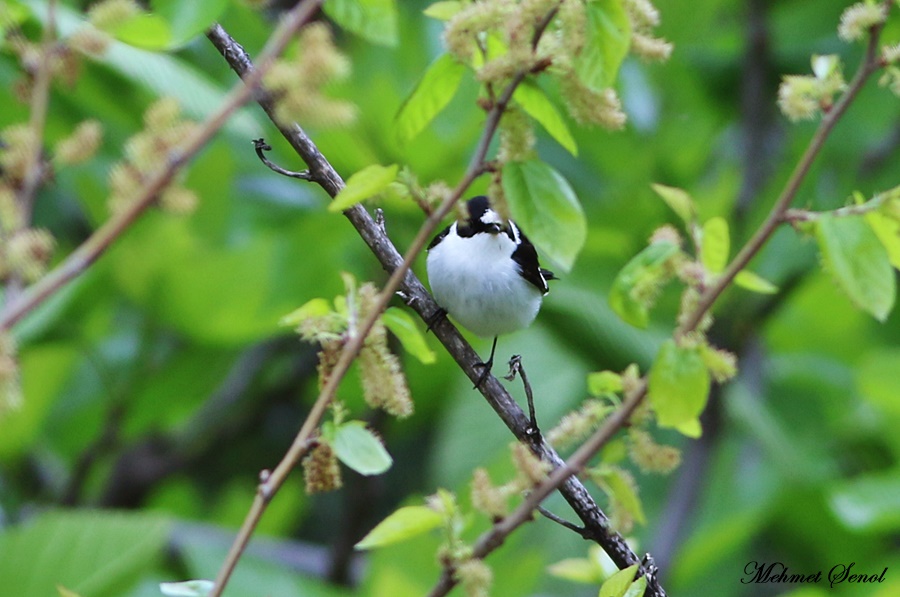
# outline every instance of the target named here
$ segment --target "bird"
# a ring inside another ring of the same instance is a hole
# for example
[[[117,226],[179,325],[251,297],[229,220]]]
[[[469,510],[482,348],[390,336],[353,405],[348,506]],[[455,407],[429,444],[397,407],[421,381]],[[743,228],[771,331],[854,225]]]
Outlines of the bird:
[[[426,269],[433,295],[440,309],[433,319],[432,324],[448,313],[461,325],[480,337],[493,338],[490,357],[479,366],[484,370],[475,385],[477,389],[490,374],[498,337],[529,326],[534,320],[549,289],[548,281],[557,278],[552,272],[540,266],[536,249],[513,221],[504,218],[493,209],[487,196],[479,195],[466,201],[467,218],[456,221],[435,236],[427,248]]]

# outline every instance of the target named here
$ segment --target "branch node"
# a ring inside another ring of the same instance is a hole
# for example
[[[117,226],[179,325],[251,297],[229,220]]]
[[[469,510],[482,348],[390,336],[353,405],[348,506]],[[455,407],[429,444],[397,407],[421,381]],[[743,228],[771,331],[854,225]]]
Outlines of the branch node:
[[[514,381],[517,374],[521,377],[528,404],[530,420],[530,425],[525,431],[528,436],[538,441],[540,440],[541,433],[536,420],[536,416],[533,398],[533,392],[522,363],[521,355],[513,355],[509,361],[509,373],[503,378],[509,381]]]
[[[375,209],[375,216],[374,218],[375,224],[381,232],[381,233],[386,235],[386,231],[385,220],[383,209],[379,207]]]
[[[553,513],[542,506],[538,506],[537,511],[545,517],[552,521],[557,523],[566,528],[574,532],[586,540],[593,540],[593,534],[585,528],[574,524],[569,521],[562,518]]]
[[[264,154],[265,151],[269,151],[273,148],[262,138],[252,140],[258,158],[269,168],[275,172],[291,178],[297,178],[302,180],[311,181],[312,176],[309,170],[305,170],[298,172],[288,170],[281,167],[269,160]]]

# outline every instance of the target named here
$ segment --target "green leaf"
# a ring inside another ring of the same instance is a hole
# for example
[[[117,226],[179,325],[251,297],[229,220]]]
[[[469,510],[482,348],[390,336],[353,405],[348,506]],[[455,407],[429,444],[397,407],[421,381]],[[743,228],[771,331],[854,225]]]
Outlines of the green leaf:
[[[614,394],[622,391],[622,375],[611,371],[601,371],[588,374],[587,379],[588,391],[591,396],[600,396],[610,394]]]
[[[541,88],[529,81],[524,81],[515,91],[513,98],[529,116],[533,118],[561,145],[573,155],[577,157],[577,145],[564,119],[553,103]]]
[[[365,537],[356,544],[355,548],[360,550],[381,547],[401,542],[439,527],[443,522],[442,515],[426,506],[407,506],[399,509],[391,514],[370,531]]]
[[[648,396],[657,415],[658,426],[680,429],[678,431],[697,431],[695,421],[702,412],[707,402],[710,385],[710,376],[698,349],[681,347],[676,344],[674,340],[670,339],[663,343],[649,373],[648,384]]]
[[[424,15],[438,20],[447,21],[463,9],[464,5],[463,2],[452,0],[434,2],[423,11]]]
[[[383,314],[381,318],[385,326],[399,339],[405,350],[411,354],[424,364],[430,364],[436,362],[436,355],[427,344],[424,336],[416,325],[414,320],[407,312],[395,307],[390,307]]]
[[[502,184],[513,218],[534,243],[554,262],[566,272],[570,271],[586,239],[587,225],[583,210],[569,183],[554,169],[541,161],[531,160],[520,162],[511,162],[505,165],[502,172]]]
[[[736,275],[733,282],[738,286],[750,291],[762,294],[774,294],[778,292],[778,287],[755,273],[748,270],[741,270]]]
[[[77,343],[54,342],[35,345],[23,350],[20,356],[20,368],[24,401],[18,408],[0,414],[0,461],[15,459],[20,455],[27,452],[38,438],[45,421],[55,402],[69,393],[68,385],[83,353]]]
[[[79,594],[64,587],[65,586],[57,585],[56,587],[59,597],[81,597]]]
[[[167,21],[171,32],[170,48],[182,46],[203,32],[216,22],[228,7],[229,0],[195,0],[187,2],[180,0],[152,0],[151,5],[154,12]]]
[[[365,423],[361,421],[348,421],[338,426],[335,431],[332,446],[336,456],[348,467],[363,475],[375,475],[380,474],[388,470],[392,464],[392,459],[380,440],[367,428]]]
[[[388,166],[383,166],[376,164],[372,164],[353,174],[347,181],[345,186],[328,206],[328,210],[332,212],[344,211],[359,202],[372,197],[384,190],[396,180],[399,166],[395,164]]]
[[[652,184],[651,187],[676,214],[687,224],[689,224],[696,219],[696,209],[693,200],[687,192],[679,188],[658,184]]]
[[[642,576],[636,580],[632,582],[628,589],[622,597],[642,597],[645,593],[647,585],[647,580],[646,576]]]
[[[395,0],[328,0],[323,7],[326,14],[343,28],[356,34],[373,43],[388,46],[395,46],[398,40],[397,31],[397,12]]]
[[[646,524],[646,519],[640,498],[624,473],[619,468],[611,467],[603,471],[602,477],[612,498],[633,517],[635,521],[641,524]]]
[[[116,26],[110,33],[117,39],[132,46],[149,50],[163,50],[170,46],[172,39],[172,33],[168,22],[163,18],[154,14],[144,13],[139,14]]]
[[[727,221],[721,217],[713,217],[704,223],[702,230],[702,245],[701,254],[704,267],[711,273],[716,274],[724,270],[728,262],[730,247],[729,230]]]
[[[878,212],[869,212],[865,214],[865,219],[887,252],[891,265],[895,268],[900,269],[900,221]]]
[[[575,73],[585,85],[595,90],[600,90],[612,86],[616,79],[620,65],[626,56],[630,46],[631,28],[629,19],[622,0],[596,0],[586,4],[587,16],[585,43],[581,52],[574,60]]]
[[[295,327],[304,321],[312,317],[319,317],[325,315],[331,311],[331,307],[328,301],[323,298],[316,298],[309,301],[302,306],[281,318],[278,324],[285,327]]]
[[[846,527],[856,532],[883,533],[894,533],[900,530],[900,472],[893,470],[862,476],[844,483],[832,492],[829,498],[829,506],[841,523]]]
[[[162,594],[168,597],[206,597],[212,590],[215,584],[213,581],[205,580],[189,580],[191,581],[176,582],[160,583],[160,590]]]
[[[633,581],[638,568],[638,564],[634,564],[613,574],[610,578],[603,583],[599,592],[599,597],[623,597],[628,590]]]
[[[555,563],[549,566],[547,570],[551,575],[574,582],[589,584],[597,584],[603,581],[603,570],[592,560],[584,558],[569,558]]]
[[[624,321],[638,328],[646,328],[649,322],[649,310],[656,293],[650,292],[649,298],[644,296],[642,290],[649,288],[658,288],[661,281],[665,281],[669,262],[681,251],[677,245],[667,242],[652,243],[631,259],[616,276],[611,287],[609,298],[610,307]]]
[[[815,221],[815,231],[824,266],[838,285],[857,306],[881,321],[886,319],[894,304],[896,292],[896,282],[887,252],[872,230],[861,217],[835,217],[826,213]]]
[[[449,54],[444,53],[430,65],[417,85],[401,106],[395,120],[395,128],[398,141],[404,144],[416,137],[450,102],[458,89],[466,67],[459,63]]]
[[[897,375],[900,370],[900,349],[880,349],[865,354],[860,361],[856,370],[857,385],[863,397],[881,412],[895,419],[900,419],[900,400],[898,400],[898,390]]]
[[[43,597],[57,594],[57,584],[77,594],[93,597],[118,597],[129,593],[129,589],[141,575],[153,569],[162,555],[169,533],[169,523],[160,516],[106,511],[53,511],[42,514],[25,524],[6,528],[0,538],[0,581],[4,594],[19,597]]]

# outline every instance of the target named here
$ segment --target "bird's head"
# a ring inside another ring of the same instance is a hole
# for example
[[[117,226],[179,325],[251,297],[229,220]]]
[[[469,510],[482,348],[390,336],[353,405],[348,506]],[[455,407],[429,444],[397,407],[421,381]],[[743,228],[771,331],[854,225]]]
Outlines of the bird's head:
[[[499,215],[495,210],[491,208],[488,198],[484,196],[477,196],[468,200],[466,204],[468,215],[467,219],[459,222],[460,234],[463,236],[470,236],[479,233],[488,233],[493,234],[508,233],[509,227],[508,222]]]

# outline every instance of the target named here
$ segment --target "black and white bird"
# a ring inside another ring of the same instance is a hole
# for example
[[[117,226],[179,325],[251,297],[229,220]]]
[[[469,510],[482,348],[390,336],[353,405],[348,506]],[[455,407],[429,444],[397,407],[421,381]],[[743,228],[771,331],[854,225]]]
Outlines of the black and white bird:
[[[453,223],[436,236],[429,245],[426,266],[431,289],[438,305],[464,327],[479,336],[493,339],[490,357],[482,366],[484,370],[476,384],[477,388],[490,373],[498,336],[527,327],[535,318],[548,291],[548,281],[555,278],[552,272],[540,267],[536,249],[514,222],[502,218],[491,206],[487,197],[477,196],[467,201],[468,218]]]

